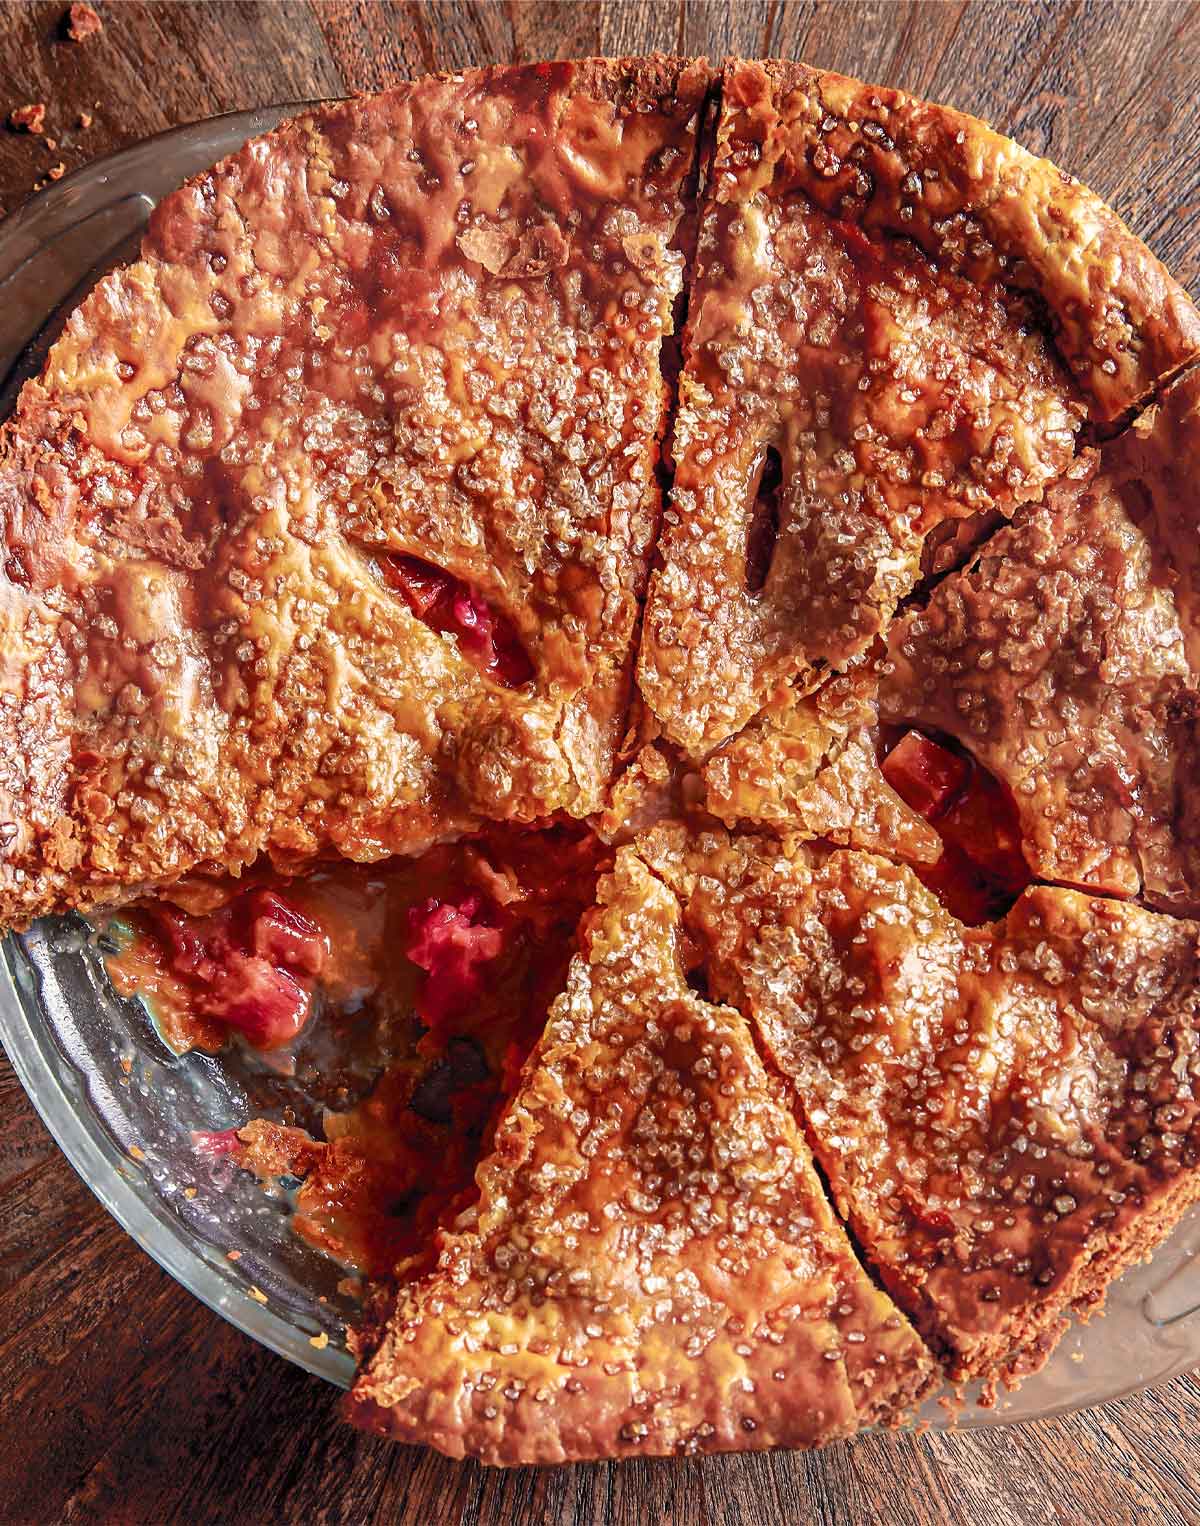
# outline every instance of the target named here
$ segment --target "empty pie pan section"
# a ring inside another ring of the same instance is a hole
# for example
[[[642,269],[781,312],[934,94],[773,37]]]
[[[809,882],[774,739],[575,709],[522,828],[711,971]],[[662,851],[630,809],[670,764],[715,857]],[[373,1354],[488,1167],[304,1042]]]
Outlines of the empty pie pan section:
[[[193,1134],[241,1123],[254,1112],[269,1114],[280,1091],[247,1060],[170,1053],[139,1002],[117,998],[107,980],[95,939],[82,919],[44,920],[25,936],[6,938],[0,969],[0,1040],[47,1127],[84,1181],[129,1234],[184,1287],[251,1337],[308,1370],[344,1387],[353,1371],[343,1332],[355,1309],[342,1287],[347,1272],[308,1247],[290,1230],[288,1191],[266,1192],[226,1159],[197,1150]],[[22,381],[36,373],[67,312],[104,270],[133,255],[149,213],[160,196],[300,108],[284,105],[210,119],[160,135],[66,176],[0,225],[0,413],[7,415]],[[1069,1412],[1111,1400],[1200,1365],[1200,1210],[1191,1212],[1149,1263],[1135,1268],[1110,1288],[1105,1318],[1073,1326],[1043,1370],[990,1410],[967,1403],[956,1423],[979,1427]],[[933,1401],[923,1416],[937,1430],[955,1422]]]

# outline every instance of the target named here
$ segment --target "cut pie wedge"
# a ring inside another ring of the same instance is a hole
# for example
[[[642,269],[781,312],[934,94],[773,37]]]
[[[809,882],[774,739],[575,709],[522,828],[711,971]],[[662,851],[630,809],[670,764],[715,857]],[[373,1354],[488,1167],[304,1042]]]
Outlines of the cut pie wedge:
[[[1082,425],[1109,426],[1200,350],[1200,318],[1184,293],[1105,205],[1071,178],[961,113],[796,64],[733,61],[725,67],[715,162],[701,223],[674,440],[674,489],[650,589],[639,667],[640,688],[669,739],[702,758],[790,688],[802,694],[825,667],[841,668],[866,649],[922,575],[962,559],[974,539],[1025,502],[1034,502],[1071,467]]]
[[[1119,902],[1041,886],[1028,889],[1002,922],[974,929],[955,920],[906,868],[857,852],[783,854],[778,846],[712,835],[689,844],[662,830],[647,852],[687,892],[685,924],[709,954],[709,987],[752,1020],[768,1054],[796,1089],[811,1146],[847,1222],[885,1284],[957,1378],[1014,1377],[1037,1368],[1060,1335],[1066,1310],[1098,1305],[1111,1278],[1149,1253],[1200,1193],[1200,926]]]
[[[366,860],[421,849],[482,819],[536,820],[558,810],[582,816],[600,805],[624,718],[636,617],[659,506],[654,467],[666,402],[658,355],[683,278],[679,234],[709,72],[703,64],[652,59],[535,65],[427,79],[298,117],[171,195],[154,212],[140,261],[105,278],[76,312],[0,438],[3,681],[0,685],[0,922],[21,925],[41,912],[125,900],[191,873],[240,869],[263,851],[291,864],[326,851]]]
[[[1200,820],[1193,800],[1200,763],[1196,718],[1200,710],[1200,370],[1179,379],[1132,430],[1077,467],[1040,505],[1023,508],[968,569],[939,583],[924,609],[915,609],[892,627],[879,699],[882,719],[954,736],[1007,787],[1019,817],[1024,855],[1034,876],[1126,896],[1142,893],[1154,905],[1181,911],[1200,910]]]
[[[824,1197],[784,1088],[764,1069],[744,1020],[699,998],[684,981],[679,902],[628,848],[602,889],[568,980],[480,1175],[478,1212],[441,1242],[437,1270],[401,1294],[368,1350],[349,1405],[353,1420],[381,1433],[494,1463],[540,1463],[599,1457],[814,1445],[903,1415],[933,1379],[929,1355],[887,1296],[864,1273]]]

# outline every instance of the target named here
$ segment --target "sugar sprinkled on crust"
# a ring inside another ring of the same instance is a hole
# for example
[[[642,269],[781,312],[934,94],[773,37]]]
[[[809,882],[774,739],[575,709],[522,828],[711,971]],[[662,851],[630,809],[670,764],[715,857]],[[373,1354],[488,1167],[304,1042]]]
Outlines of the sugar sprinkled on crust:
[[[155,209],[140,263],[107,276],[69,321],[40,378],[26,387],[0,445],[0,509],[7,531],[3,609],[0,919],[12,924],[49,910],[126,898],[208,865],[238,871],[262,850],[293,864],[322,851],[369,859],[420,848],[484,818],[535,820],[560,809],[583,816],[602,802],[625,709],[632,638],[659,501],[654,466],[665,404],[657,357],[682,274],[675,239],[707,75],[703,68],[653,59],[643,64],[542,65],[426,80],[294,120],[190,183]],[[531,684],[510,693],[488,680],[454,641],[420,623],[378,575],[377,558],[403,551],[447,569],[511,622],[536,671]]]
[[[1194,372],[1169,388],[1162,403],[1137,428],[1082,464],[1082,470],[1050,491],[1045,504],[1022,509],[964,572],[946,577],[927,602],[892,627],[879,701],[884,719],[954,734],[1007,785],[1021,815],[1025,856],[1036,876],[1127,896],[1142,893],[1154,905],[1190,913],[1200,908],[1200,826],[1191,798],[1200,762],[1200,644],[1196,580],[1200,519],[1200,433],[1195,424],[1200,375]]]
[[[649,597],[638,669],[642,693],[669,738],[699,757],[740,730],[789,685],[800,697],[828,666],[840,669],[867,648],[926,569],[922,559],[947,533],[960,558],[989,523],[1040,497],[1071,467],[1081,426],[1108,424],[1200,351],[1200,318],[1180,288],[1098,199],[1057,170],[960,113],[797,65],[732,62],[726,65],[715,163],[702,217],[675,434],[676,474]],[[761,587],[750,574],[750,548],[765,475],[779,475],[773,552]]]

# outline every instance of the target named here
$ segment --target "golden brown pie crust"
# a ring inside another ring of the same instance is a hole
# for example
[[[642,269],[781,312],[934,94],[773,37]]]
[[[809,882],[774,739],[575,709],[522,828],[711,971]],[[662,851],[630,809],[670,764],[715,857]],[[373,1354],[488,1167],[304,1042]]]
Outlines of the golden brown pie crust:
[[[166,199],[154,213],[140,262],[106,277],[75,314],[0,442],[0,507],[6,530],[0,784],[0,921],[18,925],[43,912],[124,899],[210,865],[236,873],[262,851],[289,863],[331,851],[363,860],[418,850],[483,818],[529,821],[563,810],[582,817],[602,804],[627,701],[633,632],[659,505],[654,470],[666,399],[657,358],[683,278],[679,234],[708,72],[701,64],[655,59],[534,66],[416,81],[380,96],[321,108],[258,140]],[[531,683],[511,692],[486,679],[456,643],[420,623],[377,571],[384,554],[412,552],[470,584],[512,624],[535,669]]]
[[[1113,901],[1040,885],[1025,892],[1004,920],[983,928],[964,928],[905,867],[859,852],[781,852],[779,844],[713,833],[689,842],[665,828],[644,845],[649,858],[684,892],[686,927],[707,947],[710,990],[753,1020],[770,1057],[795,1088],[811,1145],[840,1210],[887,1286],[958,1379],[995,1377],[1041,1365],[1068,1306],[1100,1303],[1109,1280],[1153,1245],[1200,1196],[1200,925]]]
[[[257,140],[159,205],[138,262],[105,278],[77,311],[0,434],[0,925],[205,886],[267,857],[286,874],[325,856],[372,861],[508,824],[586,817],[617,851],[559,997],[476,1174],[479,1196],[368,1308],[349,1417],[377,1433],[503,1464],[821,1444],[873,1423],[901,1423],[938,1378],[1017,1378],[1045,1359],[1070,1308],[1089,1309],[1200,1193],[1198,926],[1178,914],[1200,912],[1200,498],[1200,314],[1144,246],[1078,182],[962,113],[796,64],[654,58],[535,65],[433,77],[316,110]],[[943,852],[938,830],[886,782],[878,761],[898,725],[960,745],[1013,799],[1033,886],[997,922],[965,926],[918,879]],[[464,605],[458,633],[401,592],[397,558],[414,558]],[[463,634],[479,618],[504,627],[532,675],[500,681]],[[687,299],[682,359],[669,341]]]

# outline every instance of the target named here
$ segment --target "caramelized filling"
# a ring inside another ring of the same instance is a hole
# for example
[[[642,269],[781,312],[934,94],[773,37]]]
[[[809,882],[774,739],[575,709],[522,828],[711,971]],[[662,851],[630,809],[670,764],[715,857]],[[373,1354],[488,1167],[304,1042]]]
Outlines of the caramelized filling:
[[[159,904],[124,914],[108,969],[119,992],[142,995],[167,1042],[177,1050],[237,1046],[267,1059],[285,1104],[237,1129],[198,1133],[193,1142],[203,1155],[231,1155],[265,1180],[298,1177],[293,1225],[312,1244],[372,1277],[388,1276],[430,1251],[433,1232],[472,1201],[475,1167],[565,978],[579,918],[592,901],[609,851],[582,825],[502,831],[373,867],[338,863],[291,883],[272,878],[236,895],[215,912],[199,917]],[[318,1068],[329,1102],[299,1128],[281,1071],[300,1089]]]
[[[460,646],[489,678],[507,688],[518,688],[533,678],[534,669],[511,622],[493,609],[476,589],[446,571],[410,555],[394,554],[379,558],[382,571],[387,584],[402,595],[414,615],[433,630],[454,634]]]
[[[916,873],[956,917],[969,924],[980,924],[1003,914],[1032,879],[1021,848],[1019,822],[1015,805],[1004,785],[972,759],[914,730],[903,733],[882,759],[882,772],[890,785],[904,801],[932,824],[943,841],[942,855],[934,865],[916,868]]]

